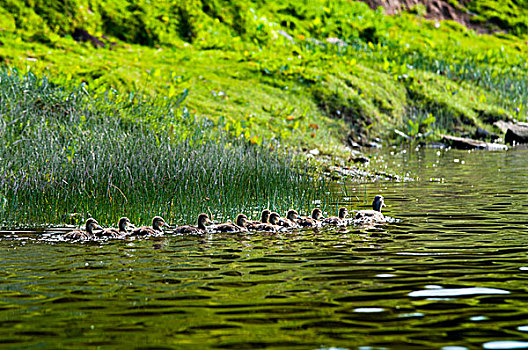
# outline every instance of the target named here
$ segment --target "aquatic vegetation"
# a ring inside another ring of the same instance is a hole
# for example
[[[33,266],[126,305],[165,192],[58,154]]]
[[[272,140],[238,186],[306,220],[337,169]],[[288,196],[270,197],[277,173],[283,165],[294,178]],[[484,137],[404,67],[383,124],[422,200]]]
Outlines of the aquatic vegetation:
[[[211,212],[215,217],[232,217],[239,211],[258,212],[265,208],[278,209],[290,207],[309,208],[313,200],[329,200],[326,182],[311,175],[309,166],[301,163],[275,141],[258,146],[228,135],[210,135],[211,121],[197,121],[187,112],[182,95],[173,99],[151,97],[107,91],[102,95],[90,93],[83,84],[77,87],[64,87],[53,84],[46,78],[41,79],[30,73],[21,75],[15,71],[3,70],[0,74],[0,190],[0,218],[2,226],[63,223],[73,217],[81,221],[89,217],[96,217],[101,224],[111,224],[119,217],[125,215],[135,223],[148,223],[154,215],[161,215],[169,222],[192,222],[200,212]]]

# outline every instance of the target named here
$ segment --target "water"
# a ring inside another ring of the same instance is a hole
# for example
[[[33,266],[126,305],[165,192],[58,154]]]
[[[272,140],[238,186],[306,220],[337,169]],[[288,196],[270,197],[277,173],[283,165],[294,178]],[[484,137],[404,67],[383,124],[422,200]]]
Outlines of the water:
[[[127,348],[148,349],[185,348],[412,349],[431,348],[447,350],[528,348],[528,151],[502,153],[446,151],[403,152],[399,150],[388,162],[401,165],[402,173],[412,171],[419,181],[400,183],[389,182],[366,185],[350,184],[347,188],[350,205],[357,209],[356,197],[369,200],[381,192],[389,206],[385,212],[403,221],[365,230],[354,228],[299,232],[291,234],[218,235],[210,237],[183,236],[137,241],[115,241],[104,243],[49,243],[33,240],[34,235],[4,235],[0,243],[0,348]]]

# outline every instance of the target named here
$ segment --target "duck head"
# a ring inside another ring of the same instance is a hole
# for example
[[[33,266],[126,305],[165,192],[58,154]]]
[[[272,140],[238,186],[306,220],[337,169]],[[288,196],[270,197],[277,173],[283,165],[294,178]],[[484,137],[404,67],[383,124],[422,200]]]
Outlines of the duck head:
[[[314,208],[312,212],[312,213],[311,217],[316,220],[324,219],[321,209],[317,208]]]
[[[342,206],[339,210],[339,214],[338,215],[340,219],[344,219],[348,215],[348,211],[347,208],[343,207]]]
[[[197,223],[199,228],[205,230],[205,224],[211,224],[212,222],[209,218],[207,214],[203,213],[198,216]]]
[[[167,227],[169,226],[162,217],[158,216],[156,216],[153,218],[152,225],[153,229],[157,231],[161,231],[161,227]]]
[[[298,217],[298,213],[297,211],[292,209],[287,212],[287,219],[292,220],[290,221],[295,221]]]
[[[376,195],[374,199],[372,204],[373,208],[373,210],[381,212],[381,208],[386,206],[384,202],[384,197],[380,195]]]
[[[269,218],[269,223],[273,224],[274,225],[278,225],[279,220],[280,216],[278,213],[274,212],[271,212]]]
[[[98,229],[101,230],[103,229],[94,218],[89,218],[86,222],[86,231],[90,233],[92,233],[94,229]]]
[[[237,225],[241,227],[245,227],[246,223],[248,220],[247,216],[243,214],[239,214],[236,219],[236,225]]]
[[[266,209],[262,211],[261,218],[261,222],[263,223],[267,223],[269,222],[269,218],[270,214],[271,213],[269,209]]]
[[[128,231],[129,228],[133,228],[135,226],[131,224],[130,220],[126,217],[121,217],[118,222],[118,228],[120,229],[118,230],[123,232]]]

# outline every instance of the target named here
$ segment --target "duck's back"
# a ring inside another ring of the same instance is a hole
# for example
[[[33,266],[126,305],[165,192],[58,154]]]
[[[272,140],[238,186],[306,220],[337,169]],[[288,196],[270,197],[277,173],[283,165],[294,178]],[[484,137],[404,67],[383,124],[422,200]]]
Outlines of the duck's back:
[[[71,231],[63,235],[63,237],[68,239],[83,240],[93,239],[94,237],[94,235],[86,231],[74,230],[76,231]]]
[[[375,221],[380,222],[385,221],[385,217],[380,211],[370,210],[363,210],[356,212],[356,213],[354,217],[355,220],[368,221]]]
[[[173,233],[180,234],[194,234],[205,233],[206,231],[201,229],[198,227],[190,225],[184,225],[186,226],[181,226],[174,229]]]
[[[144,226],[136,228],[130,232],[130,236],[141,236],[158,235],[159,233],[152,228],[147,226]]]

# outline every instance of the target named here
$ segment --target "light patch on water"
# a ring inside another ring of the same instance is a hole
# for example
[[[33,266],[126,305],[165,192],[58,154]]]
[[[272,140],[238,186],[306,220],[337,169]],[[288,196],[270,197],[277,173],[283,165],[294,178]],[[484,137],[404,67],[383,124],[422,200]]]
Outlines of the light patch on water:
[[[357,308],[353,310],[354,312],[363,313],[374,313],[386,311],[385,310],[384,308]]]
[[[386,278],[395,277],[397,276],[394,274],[377,274],[376,277],[382,278]]]
[[[488,320],[489,318],[485,316],[474,316],[469,318],[471,319],[469,320],[474,321],[481,321]]]
[[[440,349],[442,350],[467,350],[468,348],[461,346],[445,346]]]
[[[519,270],[524,271],[528,271],[528,267],[523,267],[525,266],[521,267],[520,266]]]
[[[442,289],[443,287],[439,285],[427,285],[423,288],[428,289]]]
[[[358,347],[358,350],[387,350],[387,348],[383,347],[377,347],[365,346],[362,346]]]
[[[505,290],[492,288],[478,287],[472,287],[468,288],[462,288],[444,289],[422,290],[410,292],[407,296],[414,297],[453,297],[457,296],[478,295],[483,295],[510,294],[510,292]]]
[[[517,330],[525,332],[528,331],[528,326],[519,326],[517,329]]]
[[[528,342],[526,341],[492,341],[483,344],[483,348],[486,349],[492,349],[496,350],[501,349],[524,349],[528,348]]]

